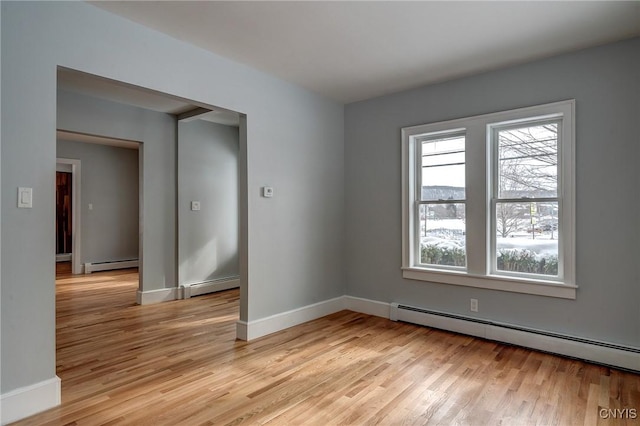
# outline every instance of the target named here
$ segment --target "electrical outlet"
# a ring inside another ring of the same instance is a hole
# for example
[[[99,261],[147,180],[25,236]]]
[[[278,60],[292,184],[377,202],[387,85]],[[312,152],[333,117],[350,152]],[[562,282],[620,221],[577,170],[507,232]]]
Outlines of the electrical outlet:
[[[476,299],[470,299],[470,310],[473,312],[478,312],[478,300]]]

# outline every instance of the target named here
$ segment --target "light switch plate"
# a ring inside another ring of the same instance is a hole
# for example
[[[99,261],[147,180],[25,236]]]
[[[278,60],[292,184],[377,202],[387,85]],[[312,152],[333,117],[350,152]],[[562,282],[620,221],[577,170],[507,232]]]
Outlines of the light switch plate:
[[[17,208],[32,208],[32,194],[33,188],[19,187],[18,190],[18,199]]]
[[[191,201],[191,210],[194,211],[199,211],[201,206],[200,205],[200,201]]]
[[[263,197],[268,198],[269,198],[273,197],[274,193],[273,187],[272,187],[267,186],[263,187]]]

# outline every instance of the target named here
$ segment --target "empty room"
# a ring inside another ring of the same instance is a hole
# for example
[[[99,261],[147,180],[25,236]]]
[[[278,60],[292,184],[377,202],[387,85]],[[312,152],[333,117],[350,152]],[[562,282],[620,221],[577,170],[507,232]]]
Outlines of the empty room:
[[[636,424],[640,419],[640,167],[640,2],[630,1],[518,2],[154,2],[25,2],[1,1],[1,78],[0,405],[2,424],[45,425],[151,424],[168,425],[230,424],[317,425],[419,424],[516,425]],[[127,205],[126,226],[97,220],[120,205]],[[105,244],[127,230],[127,247],[107,254]],[[56,201],[72,205],[63,227],[56,223]],[[107,194],[107,179],[132,188]],[[71,264],[56,277],[56,260]]]

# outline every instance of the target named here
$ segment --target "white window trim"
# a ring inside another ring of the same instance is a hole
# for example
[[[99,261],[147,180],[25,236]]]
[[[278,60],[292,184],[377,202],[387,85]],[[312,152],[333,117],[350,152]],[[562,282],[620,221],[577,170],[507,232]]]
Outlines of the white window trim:
[[[422,152],[420,146],[425,139],[419,137],[414,142],[414,149],[415,169],[416,177],[413,181],[422,182]],[[456,136],[462,136],[466,138],[466,134],[465,129],[453,129],[452,131],[436,132],[430,132],[429,137],[435,139]],[[421,189],[414,186],[415,192],[414,201],[418,201],[411,203],[415,206],[414,217],[419,211],[419,201],[428,204],[439,204],[440,200],[423,201],[421,197]],[[427,266],[431,269],[455,271],[466,271],[466,266],[453,266],[432,264]],[[418,226],[413,226],[413,253],[420,250],[420,234]],[[456,202],[466,205],[466,194],[464,200],[456,200]],[[465,157],[466,155],[466,146],[465,148]],[[424,266],[421,263],[420,267]],[[415,154],[420,153],[420,155]]]
[[[575,190],[574,170],[575,158],[575,100],[568,100],[559,102],[429,124],[402,128],[402,269],[404,278],[431,282],[571,299],[576,299],[575,266]],[[490,264],[491,237],[489,216],[491,209],[490,191],[491,155],[489,147],[491,126],[533,119],[552,118],[562,116],[563,121],[559,152],[559,163],[562,163],[558,196],[561,215],[558,222],[563,231],[561,249],[563,261],[562,281],[551,280],[523,275],[492,274]],[[416,140],[420,135],[439,132],[448,133],[457,131],[466,131],[466,162],[475,172],[466,174],[467,211],[471,210],[477,212],[471,217],[467,216],[467,271],[449,270],[419,266],[415,258],[416,237],[414,232],[416,215],[414,207],[417,195],[415,175],[418,165],[416,157]],[[476,160],[481,154],[485,164]],[[469,257],[470,249],[478,254]]]

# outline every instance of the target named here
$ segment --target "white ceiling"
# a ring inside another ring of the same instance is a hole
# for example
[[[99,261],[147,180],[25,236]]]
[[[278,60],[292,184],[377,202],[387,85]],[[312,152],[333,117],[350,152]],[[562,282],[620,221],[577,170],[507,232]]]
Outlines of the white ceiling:
[[[98,7],[226,57],[264,71],[344,103],[352,102],[558,54],[640,35],[640,1],[495,2],[475,1],[422,2],[382,1],[322,2],[310,1],[288,2],[250,1],[104,1],[91,3]]]

